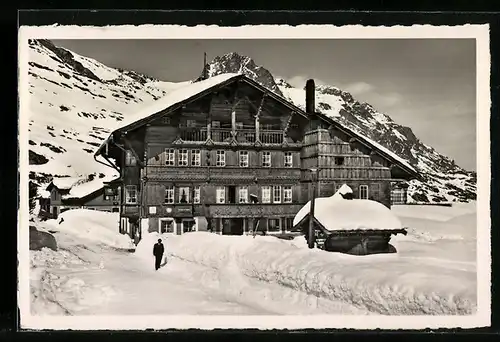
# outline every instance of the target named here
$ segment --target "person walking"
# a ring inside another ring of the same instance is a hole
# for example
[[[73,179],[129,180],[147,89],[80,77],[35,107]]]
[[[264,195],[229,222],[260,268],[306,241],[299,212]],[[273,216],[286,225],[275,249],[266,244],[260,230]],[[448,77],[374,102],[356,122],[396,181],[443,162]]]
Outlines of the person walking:
[[[158,241],[154,246],[153,250],[153,254],[155,257],[155,270],[158,270],[160,267],[161,262],[164,252],[164,246],[161,239],[158,239]]]

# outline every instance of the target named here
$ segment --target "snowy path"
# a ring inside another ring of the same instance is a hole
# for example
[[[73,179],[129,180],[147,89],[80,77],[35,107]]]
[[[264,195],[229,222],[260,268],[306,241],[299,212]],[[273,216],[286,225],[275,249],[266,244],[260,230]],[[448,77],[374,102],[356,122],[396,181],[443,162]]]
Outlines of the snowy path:
[[[150,265],[130,253],[119,252],[108,248],[73,246],[63,247],[73,258],[67,256],[64,262],[53,265],[45,270],[50,276],[43,278],[42,282],[53,281],[48,287],[54,288],[54,301],[68,313],[82,315],[91,314],[96,315],[107,315],[122,314],[126,315],[213,314],[272,314],[272,312],[259,307],[228,300],[224,295],[211,290],[207,290],[198,284],[189,282],[173,274],[165,267],[158,272],[154,270],[152,259]],[[83,261],[80,265],[63,266],[71,259]],[[83,288],[90,285],[86,284],[91,284],[93,291],[85,290],[78,290],[78,285]],[[72,295],[64,291],[65,285],[73,291]],[[32,281],[41,281],[34,275]],[[77,299],[75,294],[81,295]]]

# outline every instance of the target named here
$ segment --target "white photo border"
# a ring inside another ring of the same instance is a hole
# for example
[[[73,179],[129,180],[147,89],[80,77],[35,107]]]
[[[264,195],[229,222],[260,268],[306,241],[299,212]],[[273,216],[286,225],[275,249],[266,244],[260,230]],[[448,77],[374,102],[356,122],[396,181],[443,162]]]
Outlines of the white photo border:
[[[237,27],[221,27],[214,25],[183,26],[179,25],[123,25],[100,27],[68,25],[62,26],[21,26],[19,30],[19,145],[20,201],[18,213],[18,302],[21,329],[125,330],[152,329],[318,329],[399,329],[474,328],[490,326],[491,306],[490,183],[491,176],[490,143],[490,73],[489,24],[476,25],[467,24],[460,26],[443,26],[421,25],[391,27],[351,25],[342,26],[324,25],[249,25]],[[181,315],[177,316],[34,316],[30,311],[29,264],[28,149],[29,96],[27,84],[28,68],[28,42],[29,38],[40,39],[228,39],[372,39],[451,38],[459,39],[471,38],[476,40],[476,68],[477,85],[476,89],[477,123],[476,127],[477,153],[477,314],[468,316],[373,316],[337,315],[291,316],[220,316]]]

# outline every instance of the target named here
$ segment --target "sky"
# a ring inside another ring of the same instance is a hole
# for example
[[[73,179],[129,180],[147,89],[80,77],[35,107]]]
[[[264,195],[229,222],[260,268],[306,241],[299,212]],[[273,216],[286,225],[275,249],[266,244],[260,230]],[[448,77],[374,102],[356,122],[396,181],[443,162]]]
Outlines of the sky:
[[[203,67],[203,53],[206,52],[208,61],[219,55],[234,52],[251,57],[256,63],[267,69],[276,77],[282,77],[295,86],[304,87],[306,79],[313,78],[317,84],[333,85],[352,93],[356,100],[369,103],[377,110],[390,116],[396,123],[410,127],[421,141],[433,147],[439,152],[455,160],[458,165],[468,170],[476,170],[476,48],[474,39],[291,39],[272,40],[260,39],[229,40],[189,39],[162,39],[154,40],[138,39],[134,40],[54,40],[55,44],[85,56],[93,58],[108,66],[119,67],[144,73],[165,81],[184,81],[197,78]]]

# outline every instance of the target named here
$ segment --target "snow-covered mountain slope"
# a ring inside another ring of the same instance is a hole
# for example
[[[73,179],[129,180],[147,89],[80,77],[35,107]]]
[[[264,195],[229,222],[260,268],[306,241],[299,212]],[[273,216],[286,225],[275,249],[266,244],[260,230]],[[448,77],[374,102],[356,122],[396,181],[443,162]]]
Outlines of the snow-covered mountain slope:
[[[91,174],[102,174],[99,176],[112,176],[113,170],[95,161],[92,154],[113,128],[129,114],[133,114],[137,108],[150,104],[171,90],[185,84],[162,82],[147,76],[130,71],[120,70],[108,67],[94,60],[55,46],[49,40],[29,40],[29,53],[29,96],[21,100],[29,102],[29,125],[30,198],[35,194],[37,185],[45,185],[54,176],[68,176],[86,178]]]
[[[316,110],[336,120],[342,124],[356,131],[381,144],[409,162],[421,172],[424,181],[415,180],[410,183],[409,194],[411,200],[419,202],[434,202],[467,201],[476,199],[476,173],[467,171],[457,165],[454,161],[438,152],[433,148],[418,139],[410,128],[397,124],[386,114],[379,112],[368,103],[360,103],[350,93],[329,85],[316,85]],[[282,78],[276,78],[265,68],[256,64],[250,57],[240,55],[234,52],[222,56],[218,56],[205,66],[208,76],[212,77],[221,73],[243,73],[279,95],[283,96],[301,108],[305,108],[305,96],[304,89],[295,88]]]

